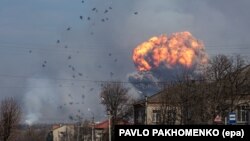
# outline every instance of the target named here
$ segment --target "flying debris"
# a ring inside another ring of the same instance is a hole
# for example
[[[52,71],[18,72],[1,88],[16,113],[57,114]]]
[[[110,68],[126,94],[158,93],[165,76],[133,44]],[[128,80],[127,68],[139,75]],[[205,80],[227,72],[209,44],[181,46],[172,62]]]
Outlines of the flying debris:
[[[66,44],[64,48],[68,48],[68,46]]]
[[[108,55],[111,56],[113,54],[109,53]]]
[[[29,50],[29,53],[32,53],[32,50]]]
[[[69,119],[72,120],[74,120],[73,116],[69,115]]]
[[[78,112],[80,113],[81,112],[79,108]]]
[[[48,62],[44,61],[42,65],[43,68],[46,67],[46,63]]]
[[[82,73],[78,73],[79,76],[82,76]]]
[[[68,65],[69,68],[73,67],[71,66],[73,65]]]
[[[119,60],[115,59],[114,58],[114,62],[117,62]]]
[[[67,29],[68,31],[71,30],[71,27],[68,27]]]
[[[137,13],[139,12],[134,12],[135,15],[139,14]]]
[[[62,106],[57,107],[60,109],[62,109]]]
[[[110,19],[107,17],[104,19],[107,21]]]
[[[76,76],[74,75],[72,75],[72,78],[76,78]]]
[[[103,87],[103,83],[101,83],[100,86]]]
[[[92,18],[88,17],[87,20],[90,20]]]
[[[96,8],[93,8],[92,11],[96,11]]]
[[[68,56],[68,59],[71,59],[71,56]]]
[[[73,102],[69,102],[70,105],[73,105]]]
[[[67,96],[72,98],[71,94],[67,94],[69,95]]]
[[[110,5],[109,9],[111,10],[112,8]]]
[[[83,16],[80,16],[81,21],[83,18]]]
[[[105,19],[100,20],[103,22],[105,22]]]
[[[108,13],[108,12],[107,8],[104,12],[104,13]]]
[[[57,40],[57,43],[60,43],[60,40]]]
[[[83,3],[84,3],[84,0],[80,1]]]
[[[113,72],[110,72],[110,73],[111,78],[114,74]]]

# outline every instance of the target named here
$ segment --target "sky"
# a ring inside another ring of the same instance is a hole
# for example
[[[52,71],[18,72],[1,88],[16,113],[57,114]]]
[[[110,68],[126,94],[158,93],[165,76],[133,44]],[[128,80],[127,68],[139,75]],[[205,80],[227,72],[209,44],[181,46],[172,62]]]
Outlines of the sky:
[[[0,100],[11,96],[17,99],[22,107],[23,113],[23,122],[31,124],[38,122],[69,122],[72,116],[80,115],[85,119],[89,119],[94,115],[96,120],[102,120],[106,118],[105,109],[100,103],[100,82],[116,80],[126,82],[129,74],[136,71],[134,64],[131,58],[133,49],[142,42],[147,41],[150,37],[165,34],[169,35],[176,32],[189,31],[196,38],[203,41],[207,53],[209,57],[219,54],[231,55],[240,54],[245,57],[249,62],[250,52],[250,36],[249,32],[250,18],[250,1],[246,0],[234,1],[236,0],[221,0],[217,1],[205,0],[200,1],[196,0],[97,0],[29,0],[22,1],[16,0],[0,0],[0,7]],[[128,84],[131,89],[130,94],[138,98],[138,93],[132,86]]]

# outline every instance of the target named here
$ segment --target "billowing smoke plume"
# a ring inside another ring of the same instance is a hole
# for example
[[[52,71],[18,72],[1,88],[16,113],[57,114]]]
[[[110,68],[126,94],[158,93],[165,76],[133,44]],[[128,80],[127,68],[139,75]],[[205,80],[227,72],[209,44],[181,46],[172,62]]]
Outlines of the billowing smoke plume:
[[[82,83],[76,83],[74,80],[74,85],[69,81],[65,81],[63,82],[59,81],[55,81],[51,79],[47,78],[39,78],[36,77],[28,79],[26,84],[27,86],[26,92],[22,98],[23,102],[23,122],[30,125],[38,123],[42,123],[65,122],[72,122],[79,121],[80,118],[84,118],[87,119],[91,117],[91,113],[92,112],[96,111],[96,113],[101,113],[102,109],[101,105],[96,105],[92,106],[97,96],[93,94],[100,93],[93,88],[94,84],[84,83],[84,85],[79,85]],[[99,120],[100,116],[97,114],[95,114],[95,120]],[[64,77],[64,73],[62,73],[60,77]],[[91,112],[89,111],[90,108]]]
[[[53,111],[57,111],[55,105],[59,103],[58,102],[56,96],[54,95],[55,93],[55,88],[54,90],[50,81],[46,79],[39,80],[35,79],[29,79],[27,85],[30,87],[27,89],[27,93],[23,96],[24,104],[25,112],[24,110],[25,115],[24,117],[25,123],[26,123],[30,125],[34,123],[39,121],[42,117],[47,116],[48,118],[50,114],[52,114],[47,112]],[[44,112],[46,111],[43,109],[48,109],[48,108],[52,110]]]
[[[198,66],[207,63],[207,56],[204,46],[202,42],[194,38],[191,33],[186,31],[187,32],[182,32],[174,33],[170,36],[164,35],[156,36],[151,38],[147,41],[140,44],[134,49],[132,58],[134,62],[136,68],[138,72],[129,75],[128,79],[137,89],[144,93],[151,93],[157,91],[159,82],[163,82],[172,81],[176,78],[177,72],[184,69],[190,71],[194,72]]]

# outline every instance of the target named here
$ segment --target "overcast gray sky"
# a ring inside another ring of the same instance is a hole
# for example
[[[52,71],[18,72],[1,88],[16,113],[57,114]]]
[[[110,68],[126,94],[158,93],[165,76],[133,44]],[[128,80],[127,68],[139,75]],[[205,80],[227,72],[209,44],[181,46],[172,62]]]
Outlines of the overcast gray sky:
[[[23,107],[24,115],[23,120],[27,122],[39,122],[69,121],[69,115],[81,114],[85,118],[91,118],[91,110],[95,115],[96,119],[100,120],[105,118],[104,108],[100,105],[99,94],[99,84],[94,81],[116,80],[127,81],[127,75],[132,72],[136,71],[131,58],[132,52],[137,45],[153,36],[157,36],[161,34],[168,34],[184,31],[188,31],[192,33],[194,37],[204,42],[206,50],[210,57],[219,53],[231,55],[234,54],[240,54],[247,57],[248,61],[250,54],[250,36],[249,32],[250,18],[250,1],[246,0],[221,0],[217,1],[207,0],[92,0],[84,0],[83,4],[81,0],[27,0],[23,1],[15,0],[0,0],[0,51],[0,99],[10,96],[17,98]]]

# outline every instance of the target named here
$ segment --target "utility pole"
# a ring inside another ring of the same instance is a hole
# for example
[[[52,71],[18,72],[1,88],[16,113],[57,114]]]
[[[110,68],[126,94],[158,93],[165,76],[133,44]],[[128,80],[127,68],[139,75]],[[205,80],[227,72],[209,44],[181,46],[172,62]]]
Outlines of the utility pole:
[[[68,129],[68,125],[66,125],[66,129],[67,137],[67,141],[70,141],[69,134],[70,133]]]
[[[147,95],[145,95],[145,125],[147,125],[147,111],[148,99]]]
[[[94,141],[94,137],[95,139],[94,134],[95,134],[94,131],[94,114],[90,109],[89,107],[88,110],[90,113],[91,111],[92,117],[92,136],[91,134],[92,138],[91,136],[91,141]]]
[[[108,111],[108,115],[109,129],[109,141],[111,141],[111,115],[109,109]]]
[[[92,141],[94,141],[94,124],[95,126],[94,121],[94,116],[93,114],[92,121]]]
[[[80,124],[76,127],[78,127],[77,136],[77,141],[79,141],[79,136]]]
[[[82,118],[79,116],[77,116],[78,120],[77,124],[76,122],[77,132],[77,141],[79,141],[80,137],[80,129],[82,126]]]

